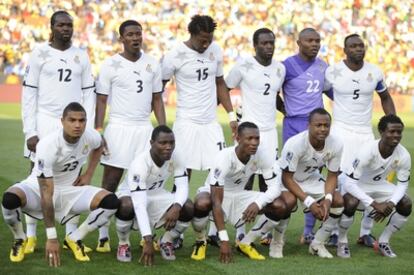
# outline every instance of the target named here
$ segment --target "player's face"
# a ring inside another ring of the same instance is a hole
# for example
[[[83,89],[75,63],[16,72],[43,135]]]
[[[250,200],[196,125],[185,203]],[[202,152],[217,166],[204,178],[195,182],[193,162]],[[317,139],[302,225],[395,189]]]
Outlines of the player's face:
[[[381,133],[381,138],[385,144],[389,145],[389,146],[393,147],[397,146],[400,142],[402,138],[403,126],[399,123],[388,123],[386,128],[385,131]]]
[[[255,44],[255,49],[256,55],[265,60],[269,60],[272,59],[274,53],[275,45],[275,38],[273,34],[269,33],[263,33],[258,36],[258,40],[256,46]]]
[[[141,27],[135,25],[131,25],[126,27],[123,34],[120,38],[120,39],[124,46],[125,51],[127,51],[133,53],[137,53],[140,51],[142,44],[142,31]]]
[[[69,111],[66,116],[62,118],[62,122],[64,133],[68,136],[72,138],[80,138],[84,132],[85,131],[86,123],[86,113],[81,111]]]
[[[297,42],[299,47],[299,51],[305,56],[312,59],[316,57],[319,51],[321,42],[320,35],[316,32],[310,31],[301,35],[301,36]]]
[[[54,25],[52,27],[53,39],[64,42],[70,42],[73,34],[73,21],[71,17],[65,14],[60,14],[56,16]]]
[[[237,140],[244,153],[248,155],[252,155],[256,154],[258,147],[260,143],[260,134],[258,129],[254,128],[245,128],[239,136],[237,136]]]
[[[151,142],[152,149],[155,154],[161,159],[165,161],[171,159],[172,154],[175,147],[175,141],[174,134],[172,133],[165,133],[161,132],[158,136],[156,140]]]
[[[352,37],[347,40],[344,50],[344,51],[348,59],[358,63],[364,60],[366,50],[365,47],[364,43],[361,38],[357,37]]]
[[[325,141],[329,134],[330,130],[331,121],[329,115],[323,114],[314,114],[309,124],[309,134],[310,138],[319,141]]]
[[[192,48],[196,51],[200,53],[203,53],[209,46],[212,42],[214,33],[210,33],[202,31],[200,33],[191,36],[190,41]]]

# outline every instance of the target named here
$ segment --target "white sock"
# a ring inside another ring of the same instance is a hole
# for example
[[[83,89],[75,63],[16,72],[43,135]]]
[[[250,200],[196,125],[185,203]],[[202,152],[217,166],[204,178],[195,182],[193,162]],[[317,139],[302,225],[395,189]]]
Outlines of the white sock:
[[[332,231],[338,223],[339,219],[340,218],[334,218],[330,216],[328,218],[322,225],[318,230],[315,235],[315,239],[311,242],[317,244],[325,243],[331,234]]]
[[[284,235],[286,230],[289,223],[290,218],[285,219],[281,220],[280,219],[278,226],[277,224],[273,231],[273,237],[272,241],[280,242],[284,241]]]
[[[189,222],[187,222],[177,221],[175,226],[174,228],[170,230],[165,232],[161,239],[161,242],[168,242],[172,243],[175,239],[179,238],[182,233],[188,228],[189,224]]]
[[[116,229],[118,237],[119,243],[119,245],[127,244],[130,245],[130,241],[129,238],[131,230],[133,224],[133,220],[125,221],[126,220],[121,220],[116,218]]]
[[[214,221],[210,221],[209,226],[208,236],[217,235],[217,229],[215,224]]]
[[[194,217],[192,220],[192,225],[194,230],[195,236],[197,241],[205,241],[206,239],[206,229],[208,221],[208,216],[200,218]]]
[[[250,244],[254,242],[256,239],[265,234],[266,234],[274,228],[275,228],[279,221],[275,221],[268,219],[265,215],[261,215],[255,224],[243,239],[242,239],[240,243],[247,244],[251,245]]]
[[[406,222],[408,218],[408,217],[402,215],[396,212],[390,217],[390,218],[388,223],[383,232],[380,236],[379,239],[379,243],[389,243],[389,240],[392,234],[400,230],[402,227]]]
[[[5,223],[6,223],[12,232],[14,237],[14,239],[21,239],[25,240],[26,239],[26,235],[24,232],[23,228],[23,224],[21,220],[22,215],[21,208],[19,207],[15,209],[7,209],[2,206],[2,211]]]
[[[98,228],[108,222],[110,217],[116,213],[117,209],[109,209],[99,208],[95,210],[94,210],[90,213],[86,219],[79,227],[79,228],[69,235],[69,238],[74,241],[81,240],[90,232],[97,229]]]
[[[352,226],[354,220],[354,216],[352,216],[350,217],[344,214],[342,214],[340,220],[339,219],[338,232],[338,242],[341,243],[348,243],[348,239],[347,236],[349,228]]]
[[[106,238],[110,239],[109,238],[109,227],[111,222],[110,221],[109,219],[108,223],[107,223],[99,228],[99,240]],[[132,220],[131,221],[132,223]]]
[[[66,235],[68,235],[75,231],[77,228],[79,223],[80,217],[81,216],[77,216],[73,218],[66,223],[65,228]]]
[[[27,215],[25,215],[26,225],[27,237],[36,237],[37,235],[37,220]]]
[[[374,220],[370,217],[369,216],[369,211],[365,210],[361,221],[360,233],[360,237],[364,236],[365,235],[369,235],[374,224]]]

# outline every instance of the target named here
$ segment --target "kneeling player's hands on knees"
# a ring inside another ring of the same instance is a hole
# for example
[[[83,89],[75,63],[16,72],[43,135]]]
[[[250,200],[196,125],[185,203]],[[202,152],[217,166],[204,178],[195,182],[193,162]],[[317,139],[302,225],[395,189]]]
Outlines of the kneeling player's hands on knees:
[[[310,206],[310,210],[316,219],[317,218],[318,220],[322,220],[324,215],[323,210],[320,204],[316,202],[315,202]]]
[[[331,206],[331,201],[327,199],[324,199],[324,200],[320,202],[321,207],[323,212],[323,219],[321,220],[325,221],[328,218]]]
[[[91,181],[92,177],[90,175],[84,174],[82,175],[80,175],[73,184],[75,186],[80,186],[89,185]]]
[[[38,136],[34,136],[32,137],[31,137],[26,141],[27,147],[30,151],[35,152],[36,152],[36,146],[39,141],[39,140]]]
[[[144,238],[145,242],[144,242],[142,254],[140,259],[140,263],[141,263],[145,266],[152,266],[154,262],[154,254],[153,241],[151,236],[149,236]]]
[[[229,243],[229,241],[221,241],[220,246],[220,262],[227,264],[228,263],[232,262],[232,256],[231,247]]]
[[[249,223],[254,221],[260,210],[259,209],[258,205],[255,203],[251,203],[245,210],[243,213],[243,217],[242,217],[244,221]]]
[[[60,260],[59,243],[57,239],[48,239],[46,243],[45,252],[45,256],[46,260],[51,267],[56,267],[60,266]]]
[[[175,227],[177,221],[179,217],[181,209],[181,206],[177,204],[175,204],[166,212],[165,219],[164,227],[166,230],[170,230]]]

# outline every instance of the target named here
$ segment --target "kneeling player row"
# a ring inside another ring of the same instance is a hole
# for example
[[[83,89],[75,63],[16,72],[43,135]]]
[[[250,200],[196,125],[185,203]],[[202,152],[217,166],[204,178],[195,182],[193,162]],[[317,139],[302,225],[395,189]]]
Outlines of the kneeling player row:
[[[260,260],[265,258],[251,245],[257,238],[275,229],[269,252],[270,257],[279,258],[283,257],[284,236],[291,213],[296,207],[297,198],[323,223],[309,247],[309,252],[325,258],[333,258],[324,245],[332,230],[340,223],[337,256],[348,258],[350,254],[346,235],[358,206],[372,208],[372,215],[378,222],[394,212],[379,240],[379,248],[384,256],[395,257],[389,245],[389,237],[404,224],[411,211],[411,202],[405,195],[409,181],[410,157],[405,148],[399,144],[404,126],[398,117],[391,115],[383,117],[378,125],[381,139],[366,145],[356,158],[351,167],[340,176],[340,193],[336,190],[342,146],[336,137],[329,135],[331,117],[324,109],[316,109],[310,114],[309,129],[289,139],[283,149],[281,159],[276,163],[259,150],[260,136],[256,125],[247,121],[239,125],[237,136],[238,145],[224,149],[219,154],[204,186],[200,188],[193,203],[188,198],[188,176],[180,156],[174,153],[175,142],[173,132],[166,126],[156,127],[152,133],[150,150],[138,156],[132,163],[126,179],[120,187],[117,196],[100,188],[88,186],[102,151],[101,138],[97,131],[85,129],[86,115],[82,107],[74,102],[65,108],[62,119],[63,129],[46,137],[39,142],[34,170],[29,178],[9,188],[3,196],[2,207],[4,218],[13,233],[15,241],[10,254],[11,261],[18,262],[23,260],[26,238],[20,217],[23,211],[31,216],[44,219],[47,233],[46,253],[50,266],[60,266],[59,246],[53,220],[64,223],[76,215],[92,210],[82,225],[76,230],[65,237],[65,243],[73,252],[77,260],[84,261],[90,260],[81,241],[87,233],[107,223],[110,217],[115,214],[119,242],[117,259],[121,261],[131,261],[129,234],[136,219],[144,241],[141,261],[146,265],[152,265],[154,253],[152,234],[154,228],[164,227],[166,231],[158,242],[163,259],[175,260],[173,241],[192,223],[197,238],[191,258],[195,260],[204,260],[206,253],[206,242],[205,231],[211,212],[217,228],[220,241],[220,260],[225,263],[230,262],[232,257],[225,221],[237,227],[253,221],[259,215],[254,227],[244,236],[238,236],[237,248],[251,259]],[[262,173],[267,186],[266,192],[246,191],[244,187],[251,176],[257,172]],[[398,184],[394,186],[385,181],[385,177],[392,169],[397,172]],[[166,181],[172,174],[177,192],[172,193],[163,188]],[[80,168],[90,153],[90,158],[86,172],[80,176]],[[326,181],[319,170],[325,166],[328,171]]]

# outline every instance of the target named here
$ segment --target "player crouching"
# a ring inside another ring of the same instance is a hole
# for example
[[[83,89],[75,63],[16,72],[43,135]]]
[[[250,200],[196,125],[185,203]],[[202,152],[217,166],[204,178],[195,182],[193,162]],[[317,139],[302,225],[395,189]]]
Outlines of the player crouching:
[[[119,201],[115,194],[94,186],[89,185],[103,149],[101,135],[94,129],[85,129],[86,123],[86,113],[83,107],[78,103],[71,103],[64,109],[62,120],[63,130],[58,130],[40,140],[36,148],[36,159],[34,168],[30,176],[22,182],[12,186],[3,194],[2,209],[4,219],[14,235],[14,244],[10,253],[10,260],[15,263],[24,260],[24,251],[27,239],[21,221],[22,211],[38,219],[42,219],[42,212],[47,234],[46,249],[46,255],[49,265],[55,267],[60,265],[59,244],[55,227],[55,218],[63,224],[72,218],[86,212],[91,212],[80,227],[65,237],[65,243],[72,251],[77,261],[89,261],[82,240],[88,233],[107,223],[109,219],[118,209]],[[80,176],[81,168],[90,154],[88,166],[85,173]]]
[[[138,221],[139,229],[144,240],[142,255],[140,261],[145,265],[152,265],[154,261],[154,251],[152,235],[152,228],[164,227],[166,231],[159,241],[161,255],[166,260],[175,260],[175,255],[173,243],[188,227],[193,215],[193,204],[188,198],[188,176],[182,160],[174,151],[175,145],[174,133],[166,126],[162,125],[157,127],[153,130],[150,142],[151,146],[150,150],[141,154],[134,159],[128,171],[127,179],[121,185],[117,193],[121,202],[120,208],[116,215],[116,225],[119,241],[117,258],[121,262],[131,262],[131,254],[129,238],[131,228],[136,216]],[[176,192],[172,193],[164,188],[165,182],[171,174],[174,178],[174,183],[176,187]]]
[[[208,220],[208,215],[212,210],[220,241],[220,262],[229,263],[232,259],[231,249],[227,232],[225,228],[225,221],[228,220],[233,226],[238,227],[243,225],[247,222],[253,222],[258,214],[262,214],[247,235],[241,239],[237,246],[238,250],[253,260],[265,260],[264,256],[257,251],[252,244],[257,238],[265,234],[277,226],[279,220],[285,218],[286,213],[289,213],[296,203],[293,199],[293,205],[289,205],[279,196],[281,192],[280,174],[274,166],[274,161],[270,158],[265,158],[263,153],[259,150],[260,136],[258,128],[254,123],[244,122],[239,125],[237,136],[238,145],[226,148],[219,152],[214,167],[210,172],[205,185],[199,189],[195,200],[193,225],[196,236],[196,241],[191,258],[195,260],[205,260],[206,246],[205,230]],[[266,192],[249,191],[244,189],[249,178],[260,168],[268,188]]]
[[[340,221],[338,245],[338,256],[348,259],[351,255],[348,245],[347,232],[353,222],[353,217],[357,208],[367,208],[371,210],[371,215],[375,221],[379,222],[383,221],[386,217],[390,216],[388,223],[378,240],[378,248],[382,255],[393,258],[397,256],[392,250],[389,244],[389,241],[392,234],[400,230],[407,220],[412,210],[412,203],[410,199],[406,194],[410,178],[411,160],[410,154],[400,143],[402,136],[404,125],[400,118],[392,114],[381,117],[378,127],[381,138],[364,145],[362,149],[357,155],[352,164],[346,172],[347,176],[345,180],[341,191],[344,195],[345,209]],[[387,175],[394,170],[397,176],[397,185],[389,183],[386,179]]]

